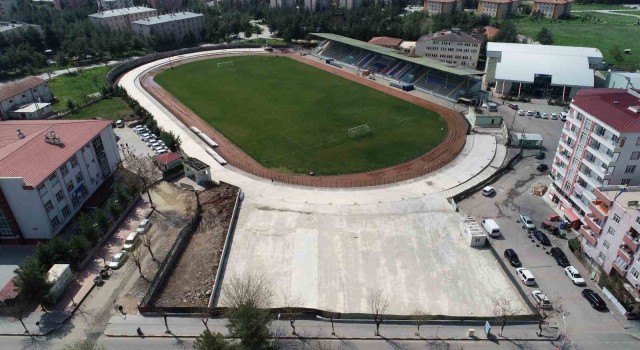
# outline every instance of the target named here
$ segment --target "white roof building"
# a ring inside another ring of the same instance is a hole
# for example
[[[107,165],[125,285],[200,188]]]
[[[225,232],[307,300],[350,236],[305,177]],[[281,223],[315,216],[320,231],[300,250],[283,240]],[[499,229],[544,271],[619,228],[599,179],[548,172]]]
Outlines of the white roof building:
[[[525,44],[501,43],[488,42],[487,47],[487,61],[484,78],[486,83],[496,83],[496,91],[500,94],[507,94],[512,90],[521,90],[523,85],[530,84],[538,84],[537,79],[542,85],[545,80],[546,87],[553,86],[564,88],[563,98],[574,96],[579,88],[594,87],[594,70],[602,63],[603,57],[601,52],[596,48]],[[566,91],[567,86],[570,91]]]

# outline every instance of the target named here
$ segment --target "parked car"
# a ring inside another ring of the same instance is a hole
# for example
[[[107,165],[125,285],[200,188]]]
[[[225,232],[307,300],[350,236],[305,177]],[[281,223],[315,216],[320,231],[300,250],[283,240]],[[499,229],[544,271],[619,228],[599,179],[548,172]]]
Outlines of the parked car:
[[[494,195],[496,192],[494,188],[490,186],[485,186],[482,191],[482,195],[486,197],[490,197]]]
[[[596,292],[591,289],[586,288],[582,290],[582,295],[591,305],[594,309],[599,310],[603,310],[607,309],[606,303],[604,301]]]
[[[541,231],[537,230],[533,232],[534,237],[543,245],[547,246],[551,245],[551,243],[549,239],[545,233]]]
[[[552,305],[550,301],[546,295],[542,292],[538,290],[534,290],[531,294],[532,294],[533,298],[540,307],[544,309],[552,309]]]
[[[546,112],[542,112],[544,113],[541,113],[541,118],[544,119],[549,119],[549,117],[547,113]]]
[[[541,114],[539,111],[535,111],[534,116],[536,118],[541,118],[542,115]]]
[[[123,250],[121,250],[121,251],[114,255],[110,262],[107,264],[109,268],[114,269],[119,269],[125,262],[127,258],[127,252]]]
[[[534,112],[529,110],[529,111],[526,112],[526,115],[529,116],[533,116],[534,114]]]
[[[120,119],[116,121],[116,127],[120,128],[124,128],[125,124],[123,120],[121,119]]]
[[[511,109],[516,110],[520,109],[518,108],[520,107],[516,104],[511,103],[508,105]]]
[[[120,140],[120,137],[117,135],[115,135],[115,138],[116,142]]]
[[[520,279],[525,285],[530,286],[536,284],[534,276],[528,269],[524,268],[521,267],[516,269],[517,274]]]
[[[547,171],[548,169],[548,165],[543,163],[541,163],[537,165],[536,170],[540,171],[541,172]]]
[[[541,151],[540,151],[533,157],[536,159],[540,160],[544,159],[546,155],[545,152]]]
[[[565,122],[569,114],[566,112],[562,112],[560,115],[560,120],[564,122],[564,120]]]
[[[490,237],[498,237],[500,234],[500,228],[496,222],[492,219],[486,219],[481,221],[482,226]]]
[[[572,266],[569,266],[565,268],[565,273],[569,278],[575,285],[582,286],[586,285],[586,283],[576,268]]]
[[[509,248],[504,251],[504,256],[507,261],[514,267],[520,267],[521,263],[517,254],[513,249]]]
[[[520,215],[520,217],[519,218],[523,228],[530,230],[532,230],[536,228],[536,227],[533,221],[529,216],[525,215]]]
[[[560,247],[554,247],[550,249],[550,255],[555,259],[559,266],[564,267],[566,267],[570,265],[570,264],[567,257]]]
[[[524,116],[526,115],[526,111],[522,110],[519,110],[517,114],[519,116]]]
[[[160,154],[164,154],[169,152],[169,150],[165,148],[162,148],[154,150],[154,153],[158,155]]]
[[[153,140],[149,140],[147,144],[149,144],[147,145],[153,149],[158,148],[160,147],[160,143],[156,140],[155,139]]]
[[[146,141],[146,137],[147,138],[152,134],[148,133],[141,133],[140,132],[139,137],[142,141]]]
[[[137,243],[138,233],[136,232],[131,232],[127,237],[125,240],[123,247],[123,250],[127,251],[131,251],[131,250],[135,245]]]
[[[553,120],[557,120],[558,119],[558,115],[556,113],[552,113],[551,115],[551,119]]]
[[[148,219],[143,219],[139,224],[136,230],[137,233],[140,234],[145,234],[148,230],[151,225],[151,221]]]

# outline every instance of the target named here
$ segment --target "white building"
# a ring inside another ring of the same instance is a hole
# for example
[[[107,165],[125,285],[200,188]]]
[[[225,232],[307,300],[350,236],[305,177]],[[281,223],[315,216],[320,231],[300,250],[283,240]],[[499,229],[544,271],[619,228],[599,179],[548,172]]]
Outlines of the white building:
[[[585,89],[579,91],[570,104],[570,111],[563,128],[562,133],[552,165],[551,174],[553,181],[548,195],[551,200],[558,203],[570,221],[578,221],[583,215],[592,213],[588,203],[596,199],[594,193],[595,188],[610,185],[640,185],[640,93],[632,90],[616,89]]]
[[[152,8],[142,7],[131,7],[127,8],[123,8],[105,11],[89,15],[89,20],[97,25],[109,27],[113,29],[126,29],[131,30],[132,22],[149,17],[157,15],[157,10]]]
[[[33,28],[41,32],[41,26],[38,25],[15,21],[0,21],[0,34],[5,35],[18,32],[27,30],[29,28]]]
[[[495,84],[495,92],[502,95],[511,95],[518,98],[523,94],[534,94],[539,91],[550,90],[563,100],[573,97],[581,88],[594,88],[594,70],[602,63],[603,57],[601,52],[596,48],[544,45],[489,42],[487,46],[487,59],[484,80],[486,84]]]
[[[38,121],[8,121],[0,122],[0,239],[48,239],[59,233],[62,229],[78,212],[86,201],[116,170],[121,160],[111,123],[105,120],[40,120]]]
[[[96,0],[97,6],[100,11],[104,11],[116,9],[132,7],[134,6],[133,1],[134,0]]]
[[[28,105],[35,103],[45,103],[53,101],[53,95],[46,80],[33,76],[8,83],[0,85],[0,120],[5,120],[12,117],[9,113],[22,107]]]
[[[30,119],[28,120],[37,119],[43,119],[47,117],[53,113],[53,111],[50,103],[45,103],[35,102],[20,107],[8,113],[10,119]]]
[[[133,32],[139,35],[147,38],[152,37],[155,33],[161,36],[174,35],[177,40],[181,40],[187,33],[192,32],[199,39],[204,28],[204,15],[190,12],[179,12],[175,13],[151,17],[136,21],[131,24]]]
[[[447,31],[443,31],[421,36],[416,43],[415,50],[415,55],[419,57],[426,57],[452,64],[469,67],[473,69],[477,66],[482,41],[476,37],[455,28]]]
[[[196,182],[196,183],[200,185],[204,185],[212,182],[210,166],[196,158],[190,157],[183,159],[183,164],[184,168],[185,176]]]
[[[640,73],[624,72],[609,72],[606,81],[605,86],[608,88],[619,88],[626,89],[633,88],[640,89]]]

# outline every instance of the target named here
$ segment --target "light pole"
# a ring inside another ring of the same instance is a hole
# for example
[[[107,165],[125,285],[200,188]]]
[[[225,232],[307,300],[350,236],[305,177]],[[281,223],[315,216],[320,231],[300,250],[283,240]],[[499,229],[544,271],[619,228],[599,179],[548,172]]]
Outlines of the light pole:
[[[277,330],[279,325],[279,321],[281,316],[280,312],[277,316],[277,321],[273,332],[274,332],[272,340],[272,343],[276,340],[277,336]]]
[[[563,313],[562,318],[564,325],[564,332],[563,341],[560,347],[560,349],[563,349],[567,338],[568,338],[567,331],[567,327],[565,315]]]

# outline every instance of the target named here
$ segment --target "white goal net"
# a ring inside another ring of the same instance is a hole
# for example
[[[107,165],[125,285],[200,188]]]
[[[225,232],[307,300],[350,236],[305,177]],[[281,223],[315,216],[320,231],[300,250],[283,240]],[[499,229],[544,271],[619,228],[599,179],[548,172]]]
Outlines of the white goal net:
[[[217,68],[220,69],[228,67],[233,67],[233,61],[228,61],[224,62],[221,62],[217,64]]]
[[[355,139],[364,136],[369,135],[372,131],[368,124],[364,124],[359,126],[353,127],[348,129],[348,137],[352,139]]]

